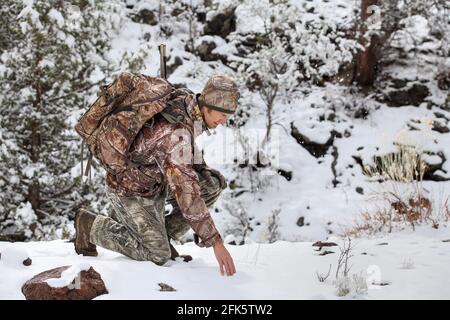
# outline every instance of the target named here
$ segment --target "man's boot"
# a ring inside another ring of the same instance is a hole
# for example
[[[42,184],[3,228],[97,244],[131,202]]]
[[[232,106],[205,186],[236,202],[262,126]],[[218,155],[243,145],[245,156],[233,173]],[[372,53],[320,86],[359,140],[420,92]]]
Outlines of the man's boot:
[[[82,208],[78,210],[75,216],[75,226],[76,234],[74,244],[76,253],[85,256],[96,256],[98,255],[95,244],[90,243],[90,232],[94,221],[97,216],[93,214]]]
[[[188,262],[192,260],[193,259],[192,256],[188,255],[180,255],[170,242],[170,238],[169,237],[169,242],[171,253],[171,257],[170,259],[175,261],[175,258],[179,257],[183,259],[184,262]]]

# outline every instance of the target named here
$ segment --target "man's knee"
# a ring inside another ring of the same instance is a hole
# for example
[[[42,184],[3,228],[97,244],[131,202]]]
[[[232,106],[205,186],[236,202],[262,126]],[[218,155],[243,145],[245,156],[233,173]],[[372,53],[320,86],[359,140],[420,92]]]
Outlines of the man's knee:
[[[162,254],[155,255],[151,261],[158,265],[164,265],[171,257],[171,253],[169,248],[169,251]]]
[[[171,252],[169,244],[167,239],[167,242],[161,243],[156,243],[152,242],[152,243],[143,244],[143,259],[141,260],[149,261],[153,262],[158,265],[162,265],[166,263],[170,258],[171,256]]]

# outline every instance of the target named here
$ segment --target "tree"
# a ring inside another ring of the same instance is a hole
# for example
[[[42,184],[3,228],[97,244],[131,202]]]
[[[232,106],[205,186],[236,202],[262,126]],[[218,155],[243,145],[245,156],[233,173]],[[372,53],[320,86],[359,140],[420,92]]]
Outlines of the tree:
[[[0,233],[22,233],[29,239],[55,236],[56,231],[60,232],[79,206],[95,199],[96,186],[83,186],[80,177],[74,178],[72,174],[80,156],[80,140],[72,129],[73,121],[73,112],[86,107],[88,90],[109,76],[115,67],[106,57],[113,32],[120,26],[122,5],[118,1],[56,0],[30,0],[22,1],[15,0],[1,3],[2,23],[7,27],[0,39],[1,58],[0,63],[0,90],[1,94],[0,121],[0,157],[2,165],[0,169]]]
[[[402,21],[414,15],[420,15],[426,18],[432,34],[436,35],[438,39],[441,39],[441,54],[448,57],[449,49],[449,21],[448,16],[450,8],[449,2],[444,0],[388,0],[384,1],[376,0],[361,0],[359,31],[359,41],[364,49],[360,53],[357,59],[355,79],[358,84],[365,86],[373,85],[376,75],[379,70],[379,64],[383,54],[389,48],[391,40],[398,31],[402,30],[403,26]]]

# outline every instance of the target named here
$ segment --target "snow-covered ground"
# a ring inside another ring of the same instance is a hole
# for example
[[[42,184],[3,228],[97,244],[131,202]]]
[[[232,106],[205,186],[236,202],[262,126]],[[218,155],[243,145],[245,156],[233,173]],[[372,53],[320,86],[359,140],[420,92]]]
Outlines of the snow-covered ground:
[[[38,273],[53,268],[67,265],[80,266],[85,270],[88,263],[101,274],[109,294],[100,296],[96,299],[367,299],[450,299],[450,241],[450,229],[439,229],[421,228],[413,232],[404,232],[364,239],[354,239],[350,274],[360,275],[369,288],[365,292],[358,294],[352,293],[342,298],[337,296],[334,281],[339,251],[338,247],[322,248],[335,252],[321,257],[311,242],[291,242],[279,241],[272,244],[261,244],[253,243],[240,246],[227,246],[235,261],[237,273],[234,277],[221,277],[212,250],[200,248],[191,243],[176,247],[180,253],[190,254],[195,258],[190,263],[169,261],[165,266],[158,266],[150,262],[138,262],[113,252],[100,248],[98,257],[77,256],[73,249],[73,244],[62,241],[15,243],[0,242],[2,257],[0,261],[0,299],[24,299],[21,290],[23,283]],[[175,288],[177,292],[160,292],[158,285],[161,281]],[[324,282],[319,282],[316,273],[326,274],[331,263],[330,277]],[[26,255],[32,259],[32,265],[26,268],[21,262]],[[329,238],[338,243],[342,245],[342,240]],[[372,283],[388,285],[372,285]]]

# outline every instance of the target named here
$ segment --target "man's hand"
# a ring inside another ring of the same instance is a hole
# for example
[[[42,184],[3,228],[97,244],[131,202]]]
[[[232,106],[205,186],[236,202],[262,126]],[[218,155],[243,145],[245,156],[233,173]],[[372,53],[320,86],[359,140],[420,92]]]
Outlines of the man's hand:
[[[228,251],[225,247],[223,243],[223,242],[220,241],[213,245],[214,252],[217,260],[219,264],[221,274],[224,275],[224,271],[225,271],[227,276],[231,276],[235,274],[236,272],[235,266],[232,258]]]

